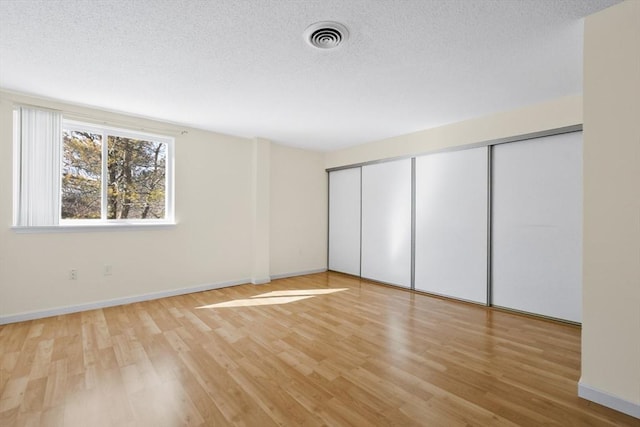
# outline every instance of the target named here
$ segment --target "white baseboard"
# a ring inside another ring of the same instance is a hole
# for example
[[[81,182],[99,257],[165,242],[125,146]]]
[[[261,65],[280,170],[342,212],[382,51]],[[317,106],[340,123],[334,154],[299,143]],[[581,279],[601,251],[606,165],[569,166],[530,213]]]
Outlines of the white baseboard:
[[[297,272],[280,274],[273,275],[271,276],[271,280],[281,279],[286,278],[299,276],[320,273],[325,272],[328,270],[325,268],[320,268],[322,269],[317,269]]]
[[[192,287],[163,291],[140,295],[118,298],[68,306],[59,307],[48,309],[21,313],[13,315],[0,315],[0,325],[50,317],[54,316],[122,305],[185,294],[223,288],[226,287],[250,283],[258,285],[269,283],[273,279],[278,279],[318,273],[328,271],[325,269],[317,269],[305,271],[274,275],[270,277],[263,278],[245,279],[201,285]]]
[[[580,380],[578,384],[578,396],[582,398],[599,404],[629,415],[633,417],[640,418],[640,405],[623,399],[592,387],[584,383]]]
[[[249,279],[238,280],[208,284],[185,288],[163,291],[140,295],[105,300],[82,304],[60,307],[44,310],[27,312],[18,314],[4,316],[0,314],[0,325],[49,317],[66,314],[116,306],[168,297],[222,288],[232,286],[250,283]]]

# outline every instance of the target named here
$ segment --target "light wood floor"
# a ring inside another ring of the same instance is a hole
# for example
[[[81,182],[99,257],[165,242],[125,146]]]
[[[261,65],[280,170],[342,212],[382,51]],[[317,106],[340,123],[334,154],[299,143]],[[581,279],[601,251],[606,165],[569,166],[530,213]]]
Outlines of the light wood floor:
[[[640,425],[640,421],[576,397],[580,366],[580,328],[430,297],[372,283],[336,273],[324,273],[276,281],[264,286],[242,286],[2,326],[0,330],[0,426],[119,426],[240,425],[261,427],[274,425],[433,426],[537,426],[544,425],[575,426]]]

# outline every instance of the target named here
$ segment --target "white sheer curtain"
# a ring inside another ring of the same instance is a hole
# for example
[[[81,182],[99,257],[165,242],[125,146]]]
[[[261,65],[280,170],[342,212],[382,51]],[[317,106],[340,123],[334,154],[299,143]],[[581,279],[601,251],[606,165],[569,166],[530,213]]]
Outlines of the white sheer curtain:
[[[16,226],[49,226],[58,225],[60,208],[61,163],[62,127],[62,114],[57,112],[24,107],[19,108],[18,148],[18,168]]]

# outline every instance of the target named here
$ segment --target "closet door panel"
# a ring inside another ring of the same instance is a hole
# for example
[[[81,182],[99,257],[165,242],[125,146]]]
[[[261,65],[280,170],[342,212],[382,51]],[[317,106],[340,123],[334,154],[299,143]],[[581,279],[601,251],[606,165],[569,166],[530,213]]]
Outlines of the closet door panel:
[[[492,231],[493,239],[492,272],[493,304],[499,306],[577,322],[581,322],[582,279],[582,132],[576,132],[495,146],[493,156],[493,220]]]
[[[330,270],[360,276],[360,235],[361,181],[361,168],[354,168],[330,172],[329,177],[329,248],[328,265]]]
[[[362,166],[362,268],[361,273],[363,277],[399,286],[410,287],[411,283],[411,159],[407,159],[371,165]]]
[[[488,151],[486,147],[428,155],[416,158],[416,213],[415,260],[415,289],[485,304],[487,300],[487,249]]]

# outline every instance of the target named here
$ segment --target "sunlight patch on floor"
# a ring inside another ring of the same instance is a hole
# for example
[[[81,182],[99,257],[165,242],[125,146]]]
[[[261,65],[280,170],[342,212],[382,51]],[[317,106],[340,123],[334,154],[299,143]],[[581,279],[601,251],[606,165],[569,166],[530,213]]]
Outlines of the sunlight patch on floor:
[[[240,299],[218,303],[196,307],[198,309],[225,308],[260,306],[278,305],[286,304],[312,298],[316,296],[330,294],[348,290],[348,288],[335,288],[331,289],[318,289],[296,290],[292,290],[274,291],[261,294],[246,299]]]

